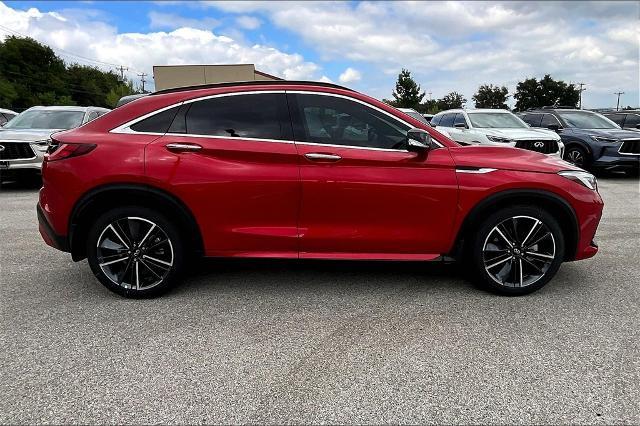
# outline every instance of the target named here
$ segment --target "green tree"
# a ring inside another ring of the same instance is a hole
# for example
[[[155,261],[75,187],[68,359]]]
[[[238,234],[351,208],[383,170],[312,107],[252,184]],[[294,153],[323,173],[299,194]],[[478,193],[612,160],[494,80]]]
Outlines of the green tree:
[[[463,104],[468,101],[459,93],[454,91],[446,95],[442,98],[437,101],[437,105],[439,110],[444,110],[458,108],[462,108]]]
[[[508,109],[506,102],[509,97],[508,90],[505,86],[500,87],[486,84],[480,86],[472,98],[476,108]]]
[[[393,106],[403,108],[412,108],[417,110],[421,108],[420,105],[425,95],[425,92],[421,90],[420,86],[415,82],[411,76],[411,72],[403,68],[398,77],[395,88],[392,94],[393,100],[384,99],[383,101]]]
[[[530,78],[518,83],[514,97],[516,100],[515,110],[522,111],[531,108],[536,108],[546,106],[564,106],[577,107],[580,95],[579,89],[573,84],[568,84],[560,80],[555,80],[547,73],[542,79]]]

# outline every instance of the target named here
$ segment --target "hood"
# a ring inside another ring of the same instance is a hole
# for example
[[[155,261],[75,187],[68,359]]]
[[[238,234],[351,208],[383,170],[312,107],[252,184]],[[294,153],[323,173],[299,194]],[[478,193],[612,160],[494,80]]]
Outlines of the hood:
[[[0,141],[25,141],[32,142],[44,140],[48,139],[51,134],[60,131],[60,129],[0,129]]]
[[[456,166],[486,168],[492,168],[506,170],[512,170],[532,172],[553,173],[563,170],[583,170],[560,159],[532,151],[508,147],[480,146],[471,146],[457,147],[453,147],[449,149]]]
[[[495,136],[504,137],[517,140],[537,140],[541,139],[548,140],[560,140],[558,134],[552,131],[544,129],[524,128],[485,128],[487,129],[482,129],[485,134]]]
[[[571,128],[567,130],[571,130],[577,133],[588,135],[607,137],[619,139],[638,139],[639,136],[637,132],[631,130],[621,129],[581,129]]]

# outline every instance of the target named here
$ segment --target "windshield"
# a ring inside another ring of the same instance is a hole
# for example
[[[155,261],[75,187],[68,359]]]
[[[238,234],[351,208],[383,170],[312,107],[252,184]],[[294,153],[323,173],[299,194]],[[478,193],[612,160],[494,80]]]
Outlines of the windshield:
[[[83,111],[32,110],[21,113],[6,124],[3,128],[24,129],[69,129],[81,126],[84,115]]]
[[[557,113],[564,121],[568,127],[584,129],[617,129],[620,127],[614,123],[614,122],[599,114],[585,111],[557,111]]]
[[[473,127],[480,128],[527,128],[528,126],[524,122],[514,115],[510,113],[492,113],[488,112],[486,113],[468,113],[469,119]]]
[[[419,121],[426,124],[429,124],[429,121],[423,116],[420,113],[413,111],[409,112],[406,112],[404,113]]]

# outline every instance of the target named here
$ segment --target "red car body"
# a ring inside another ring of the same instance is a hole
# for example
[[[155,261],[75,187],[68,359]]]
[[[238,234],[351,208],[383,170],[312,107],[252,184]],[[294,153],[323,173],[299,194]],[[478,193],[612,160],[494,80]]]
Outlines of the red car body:
[[[72,253],[75,260],[85,257],[84,239],[87,231],[84,216],[95,197],[113,197],[157,205],[163,197],[192,222],[189,236],[202,254],[209,256],[347,259],[429,260],[455,252],[459,242],[472,231],[478,216],[509,202],[521,200],[550,206],[567,232],[566,260],[587,259],[598,251],[593,239],[604,205],[598,193],[557,174],[560,170],[579,170],[574,166],[537,153],[511,148],[487,147],[462,147],[432,128],[371,97],[335,86],[306,83],[283,82],[276,84],[234,84],[156,94],[133,101],[77,129],[53,135],[59,148],[45,160],[39,204],[40,231],[47,244]],[[194,137],[190,135],[129,133],[116,131],[127,122],[184,101],[240,92],[313,93],[344,97],[380,110],[414,127],[425,130],[440,145],[426,153],[369,148],[326,146],[296,141],[269,141],[238,137]],[[76,145],[86,147],[80,154],[57,159],[62,149],[75,149]],[[166,147],[171,144],[199,145],[198,152],[182,151]],[[326,155],[329,159],[308,159],[308,155]]]

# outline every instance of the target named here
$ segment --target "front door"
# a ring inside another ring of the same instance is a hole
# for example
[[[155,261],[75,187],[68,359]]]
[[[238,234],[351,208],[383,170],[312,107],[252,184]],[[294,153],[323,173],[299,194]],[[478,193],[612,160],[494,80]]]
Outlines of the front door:
[[[300,172],[302,183],[302,196],[299,224],[301,257],[340,258],[429,259],[447,249],[450,241],[457,200],[457,186],[453,162],[446,147],[422,153],[407,152],[405,142],[406,132],[410,126],[380,109],[358,100],[338,95],[287,92],[288,101],[294,124],[294,135],[300,158]]]

